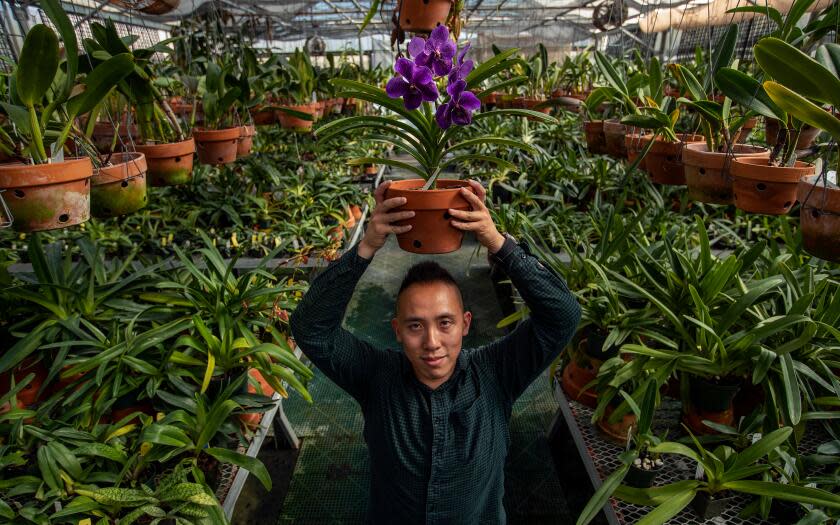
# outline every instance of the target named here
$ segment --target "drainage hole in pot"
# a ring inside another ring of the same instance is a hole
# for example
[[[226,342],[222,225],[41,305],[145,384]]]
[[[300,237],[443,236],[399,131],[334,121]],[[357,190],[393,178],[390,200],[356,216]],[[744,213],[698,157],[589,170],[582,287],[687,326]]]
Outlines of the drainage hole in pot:
[[[443,217],[445,220],[449,220],[451,217],[451,216],[448,212],[444,212]]]
[[[176,157],[175,160],[176,164],[177,163],[181,162],[181,157]]]
[[[142,201],[145,202],[147,201],[147,196],[144,194],[142,198]]]
[[[417,240],[414,240],[413,242],[413,246],[416,248],[420,248],[422,245],[421,241]]]
[[[125,180],[121,182],[121,187],[125,188],[126,187],[128,186],[128,181]]]
[[[700,168],[699,171],[700,174],[705,174],[706,172],[705,168]]]
[[[811,211],[811,215],[814,219],[818,219],[820,216],[821,215],[819,210],[812,208]]]
[[[15,197],[19,198],[23,198],[25,195],[24,191],[20,190],[14,190],[14,193]]]
[[[407,18],[406,21],[406,25],[410,25],[411,24],[411,20]]]
[[[674,160],[673,156],[669,156],[671,155],[667,156],[666,155],[666,160],[668,161],[672,161]]]
[[[768,188],[767,187],[765,183],[758,183],[756,186],[757,190],[760,191],[764,191]]]
[[[221,162],[223,162],[224,158],[223,160],[223,157],[218,157],[218,161]]]
[[[68,221],[69,219],[69,215],[65,213],[66,214],[61,214],[58,218],[58,222],[60,223],[64,223]]]

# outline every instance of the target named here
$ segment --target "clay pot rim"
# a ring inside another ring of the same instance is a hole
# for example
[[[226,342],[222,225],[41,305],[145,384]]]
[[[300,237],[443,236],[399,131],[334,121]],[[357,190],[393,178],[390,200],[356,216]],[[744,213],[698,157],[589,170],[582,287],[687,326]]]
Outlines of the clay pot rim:
[[[830,212],[840,213],[840,186],[834,185],[825,185],[825,181],[821,179],[820,174],[814,174],[802,177],[798,182],[797,197],[803,207],[808,207]]]
[[[757,151],[749,152],[712,152],[708,151],[708,145],[704,142],[699,143],[689,143],[684,146],[682,159],[684,164],[692,166],[722,168],[726,161],[727,157],[736,158],[753,157],[765,159],[769,159],[769,149],[758,146],[743,144],[735,144],[733,149],[753,149]]]
[[[94,174],[91,179],[91,185],[96,186],[106,184],[117,183],[143,175],[148,171],[146,159],[144,154],[139,152],[123,152],[110,155],[112,160],[116,157],[120,159],[115,163],[111,162],[111,166],[101,166]]]
[[[739,157],[733,158],[730,168],[730,175],[735,178],[768,182],[796,184],[803,177],[812,174],[815,168],[813,164],[797,160],[794,167],[787,167],[771,166],[766,164],[767,158],[749,157]]]
[[[23,188],[50,185],[71,182],[88,179],[93,175],[93,164],[87,156],[79,158],[70,158],[63,161],[44,164],[25,164],[20,162],[0,164],[0,188]],[[30,180],[33,174],[39,177],[49,177],[49,180]]]
[[[459,191],[461,187],[470,187],[466,181],[458,179],[437,179],[436,183],[444,182],[454,184],[459,183],[457,186],[453,185],[452,187],[423,190],[421,188],[426,182],[426,180],[417,178],[418,179],[412,179],[394,180],[388,189],[388,191],[396,190],[397,191],[420,191],[431,194],[453,192]]]
[[[182,141],[165,143],[139,144],[135,145],[135,150],[144,153],[148,159],[157,159],[170,158],[192,154],[196,152],[195,140],[192,136]]]
[[[244,125],[240,127],[240,137],[253,137],[256,133],[256,127],[253,123],[249,125]]]
[[[201,128],[195,128],[193,131],[194,139],[199,142],[209,142],[226,140],[239,138],[241,126],[234,126],[232,127],[219,129],[217,130]]]

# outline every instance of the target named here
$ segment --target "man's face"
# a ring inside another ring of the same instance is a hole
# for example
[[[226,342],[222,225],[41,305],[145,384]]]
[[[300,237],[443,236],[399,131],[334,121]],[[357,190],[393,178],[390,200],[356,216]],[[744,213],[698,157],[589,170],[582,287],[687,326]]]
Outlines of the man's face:
[[[396,318],[391,321],[397,339],[403,346],[404,352],[412,365],[416,376],[421,382],[434,389],[441,385],[452,375],[456,362],[461,350],[462,338],[468,334],[472,313],[464,311],[459,293],[454,286],[440,282],[414,284],[405,289],[398,299]]]

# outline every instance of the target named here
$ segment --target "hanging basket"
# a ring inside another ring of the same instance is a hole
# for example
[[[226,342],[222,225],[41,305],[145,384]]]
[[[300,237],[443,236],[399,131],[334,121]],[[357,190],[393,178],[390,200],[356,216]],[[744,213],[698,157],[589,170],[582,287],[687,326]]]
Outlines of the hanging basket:
[[[14,219],[13,227],[20,232],[42,231],[71,226],[87,221],[90,213],[90,179],[93,169],[90,159],[85,157],[46,164],[31,164],[13,163],[0,165],[0,189],[6,190],[8,208]]]
[[[184,141],[173,143],[137,145],[136,150],[145,155],[148,167],[148,181],[151,186],[171,186],[184,184],[190,181],[192,177],[193,159],[196,150],[194,138],[190,138]]]
[[[595,120],[593,121],[587,121],[583,123],[586,142],[588,151],[592,154],[603,154],[607,152],[606,141],[604,130],[604,120]]]
[[[13,222],[13,217],[9,208],[3,196],[6,190],[0,190],[0,229],[5,229],[11,227]]]
[[[709,203],[726,205],[734,203],[732,180],[729,174],[730,166],[733,158],[754,157],[765,159],[769,159],[769,151],[765,148],[739,144],[733,145],[731,152],[709,152],[707,143],[686,144],[682,156],[685,172],[689,199]]]
[[[237,156],[237,151],[241,132],[239,127],[234,127],[218,130],[213,130],[195,129],[193,133],[197,147],[198,159],[200,163],[212,165],[222,165],[231,163],[235,161]]]
[[[240,127],[240,138],[237,147],[237,158],[241,158],[249,155],[253,146],[253,138],[256,133],[256,129],[254,125],[249,125]]]
[[[147,14],[156,15],[161,15],[169,13],[179,6],[181,0],[109,0],[111,4],[119,6],[128,9],[140,11]]]
[[[815,256],[829,261],[840,262],[840,187],[827,182],[818,175],[811,175],[800,180],[797,187],[797,197],[801,204],[800,213],[800,225],[802,233],[804,249]]]
[[[144,207],[147,203],[146,175],[147,171],[147,164],[144,153],[118,153],[111,155],[108,165],[101,166],[91,178],[91,214],[96,217],[103,218],[113,217],[132,213]]]
[[[767,159],[747,157],[733,159],[730,170],[733,181],[734,202],[738,208],[746,212],[773,215],[780,215],[788,213],[797,199],[797,187],[801,178],[814,174],[816,168],[812,165],[801,161],[790,167],[768,165]]]
[[[628,131],[627,126],[621,123],[617,120],[606,120],[603,125],[603,130],[606,147],[606,153],[614,158],[621,159],[627,158],[627,152],[625,138]]]
[[[682,150],[688,144],[704,141],[702,135],[689,135],[681,137],[680,142],[669,142],[658,136],[655,140],[645,159],[644,169],[650,176],[651,181],[657,184],[668,185],[686,185],[685,167],[682,161]],[[650,139],[641,138],[640,148],[644,148]]]

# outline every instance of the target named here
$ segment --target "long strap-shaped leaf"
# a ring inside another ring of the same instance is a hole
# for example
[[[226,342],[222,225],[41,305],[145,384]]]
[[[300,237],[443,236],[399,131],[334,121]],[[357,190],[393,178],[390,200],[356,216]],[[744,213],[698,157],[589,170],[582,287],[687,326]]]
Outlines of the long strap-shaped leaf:
[[[424,179],[426,178],[426,174],[417,167],[407,163],[388,158],[372,157],[362,157],[349,160],[347,164],[356,165],[375,163],[382,164],[407,170],[418,175],[420,177]]]
[[[398,114],[410,122],[430,140],[432,139],[431,128],[431,124],[423,115],[421,111],[417,110],[407,110],[401,101],[396,99],[392,99],[380,88],[370,86],[364,83],[345,79],[335,79],[331,82],[343,91],[337,95],[357,98],[378,104]]]

